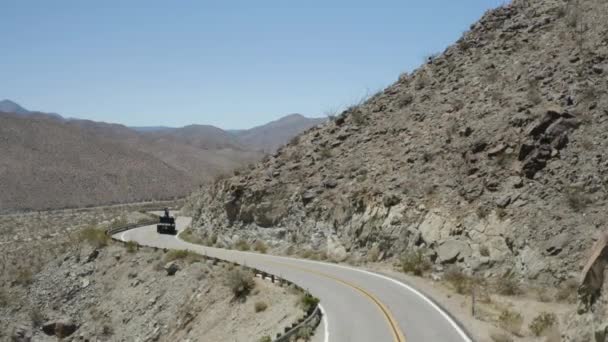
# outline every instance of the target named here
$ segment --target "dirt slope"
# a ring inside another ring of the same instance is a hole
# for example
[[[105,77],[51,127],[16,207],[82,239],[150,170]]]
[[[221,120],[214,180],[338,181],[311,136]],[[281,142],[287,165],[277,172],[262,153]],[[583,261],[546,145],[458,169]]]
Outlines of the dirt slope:
[[[440,265],[456,264],[467,272],[489,276],[513,273],[517,278],[552,284],[577,276],[592,240],[605,223],[608,174],[605,151],[608,146],[608,102],[606,76],[608,69],[608,2],[597,0],[566,1],[556,0],[530,1],[518,0],[487,13],[457,42],[413,72],[399,76],[399,80],[360,105],[348,109],[331,122],[308,131],[250,171],[204,189],[192,200],[197,213],[197,230],[202,237],[216,233],[224,239],[262,238],[277,246],[297,245],[324,251],[338,259],[366,257],[373,249],[382,260],[422,247],[438,269]]]

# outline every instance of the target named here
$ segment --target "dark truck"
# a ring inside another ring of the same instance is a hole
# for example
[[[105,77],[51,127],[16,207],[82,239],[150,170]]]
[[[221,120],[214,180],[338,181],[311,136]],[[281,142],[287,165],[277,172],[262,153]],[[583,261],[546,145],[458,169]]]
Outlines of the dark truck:
[[[166,207],[164,211],[164,216],[160,216],[159,218],[159,222],[157,225],[157,232],[160,234],[165,234],[176,235],[177,233],[176,227],[175,224],[175,218],[169,215],[169,211]]]

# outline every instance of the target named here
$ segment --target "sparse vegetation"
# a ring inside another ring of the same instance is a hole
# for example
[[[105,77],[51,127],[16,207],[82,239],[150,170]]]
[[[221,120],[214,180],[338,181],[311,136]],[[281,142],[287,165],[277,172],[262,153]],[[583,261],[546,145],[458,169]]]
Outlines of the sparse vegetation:
[[[109,244],[111,240],[104,230],[95,226],[89,226],[80,231],[79,235],[80,241],[86,242],[90,245],[95,248],[101,248],[105,247]]]
[[[168,262],[176,260],[183,260],[189,263],[193,263],[202,260],[202,256],[198,254],[191,251],[185,250],[171,250],[166,253],[165,258],[165,262]]]
[[[427,256],[425,255],[425,251],[422,249],[418,249],[413,251],[409,251],[402,254],[400,259],[402,271],[406,273],[411,273],[418,276],[422,275],[431,268],[431,263]]]
[[[523,318],[521,314],[517,312],[511,311],[505,308],[501,313],[498,319],[500,327],[505,330],[517,336],[521,336],[521,330],[523,323]]]
[[[258,313],[266,310],[268,306],[265,302],[261,301],[259,301],[254,304],[254,309],[256,313]]]
[[[226,276],[226,286],[228,286],[236,299],[245,299],[253,289],[255,285],[254,277],[252,273],[240,267],[238,267],[229,271]]]
[[[498,278],[495,284],[495,288],[497,293],[501,295],[508,296],[512,296],[521,294],[522,290],[518,281],[514,274],[510,271]]]
[[[267,252],[268,248],[264,241],[260,240],[257,240],[254,245],[254,250],[260,253],[264,254]]]
[[[129,241],[125,243],[125,247],[128,253],[134,253],[136,252],[138,248],[138,244],[136,242],[132,241]]]
[[[470,294],[474,286],[481,283],[481,280],[468,275],[463,272],[458,267],[454,266],[449,268],[445,273],[444,278],[454,289],[457,293],[462,294]]]
[[[233,248],[234,248],[240,251],[249,251],[251,248],[249,244],[246,240],[242,239],[240,239],[235,242]]]
[[[331,149],[326,146],[320,147],[319,154],[322,159],[328,159],[332,157]]]
[[[319,303],[319,299],[313,296],[309,293],[305,293],[301,295],[299,302],[299,304],[305,312],[309,312]]]
[[[542,312],[536,317],[532,321],[529,326],[530,331],[536,336],[540,336],[548,329],[554,326],[557,322],[557,318],[554,313]]]

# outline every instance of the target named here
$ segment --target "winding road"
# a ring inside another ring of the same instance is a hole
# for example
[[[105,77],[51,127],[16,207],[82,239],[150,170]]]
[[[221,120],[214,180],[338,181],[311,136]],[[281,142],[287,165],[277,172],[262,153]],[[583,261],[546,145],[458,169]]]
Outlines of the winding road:
[[[262,254],[214,248],[188,243],[175,236],[156,234],[156,226],[144,226],[116,234],[114,238],[126,241],[134,241],[141,245],[172,249],[186,249],[197,253],[230,261],[257,268],[289,280],[308,290],[320,299],[324,314],[324,319],[315,337],[315,341],[334,342],[416,342],[421,341],[438,342],[443,341],[466,342],[473,341],[466,333],[449,315],[433,302],[415,289],[401,282],[388,277],[361,269],[329,263]],[[176,223],[180,232],[190,224],[190,218],[178,217]]]

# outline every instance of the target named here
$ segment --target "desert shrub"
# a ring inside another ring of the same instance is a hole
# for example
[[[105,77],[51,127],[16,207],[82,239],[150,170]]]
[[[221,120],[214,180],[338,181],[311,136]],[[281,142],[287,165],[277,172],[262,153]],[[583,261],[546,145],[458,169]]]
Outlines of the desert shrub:
[[[400,258],[402,270],[406,273],[411,273],[418,276],[422,275],[426,271],[428,271],[431,267],[431,263],[429,259],[425,255],[425,251],[422,249],[418,249],[414,251],[408,251],[402,254]]]
[[[165,262],[168,262],[176,260],[184,260],[190,263],[196,262],[201,260],[202,256],[193,252],[186,250],[171,250],[165,254]]]
[[[125,243],[125,247],[128,253],[134,253],[136,252],[138,248],[138,244],[136,242],[132,241],[129,241]]]
[[[481,256],[488,257],[490,256],[490,252],[488,247],[484,245],[481,245],[479,251]]]
[[[522,293],[522,289],[521,289],[520,285],[515,276],[512,272],[507,272],[502,276],[498,278],[495,284],[496,292],[501,295],[508,296],[512,296],[517,295]]]
[[[266,335],[266,336],[261,337],[259,340],[259,342],[272,342],[272,338],[271,337]]]
[[[9,300],[10,297],[7,290],[4,288],[0,288],[0,306],[2,307],[7,307],[10,301]]]
[[[301,306],[304,311],[308,312],[318,305],[318,304],[320,300],[309,293],[305,293],[300,296],[299,303],[300,307]]]
[[[225,284],[229,287],[235,298],[244,299],[252,290],[255,286],[254,275],[249,271],[243,269],[239,267],[240,268],[235,268],[229,271],[226,276],[226,280]]]
[[[376,245],[375,245],[368,251],[367,256],[367,260],[370,262],[377,262],[380,254],[380,250],[378,246]]]
[[[256,313],[261,312],[266,310],[268,306],[265,302],[261,301],[259,301],[254,304],[254,308]]]
[[[486,207],[482,205],[479,205],[476,209],[476,213],[478,218],[480,219],[484,219],[487,218],[490,212],[490,210]]]
[[[239,239],[234,245],[234,248],[240,251],[248,251],[250,250],[250,246],[248,242],[247,241],[243,239]]]
[[[563,283],[558,290],[555,297],[557,301],[567,302],[572,303],[576,302],[577,297],[577,293],[579,285],[577,280],[571,279]]]
[[[110,241],[110,238],[103,229],[93,226],[89,226],[80,231],[79,235],[79,239],[81,242],[85,242],[95,248],[102,248],[108,245]]]
[[[14,280],[15,284],[25,286],[30,285],[33,281],[33,275],[34,275],[31,269],[22,267],[16,271]]]
[[[198,244],[207,245],[206,241],[200,237],[194,234],[194,233],[191,229],[187,229],[185,230],[179,234],[179,238],[183,240],[191,243]]]
[[[582,189],[575,187],[569,187],[564,193],[567,203],[570,208],[576,212],[581,212],[586,208],[589,203],[589,199],[587,197],[584,193]]]
[[[261,240],[257,240],[254,245],[254,250],[261,253],[265,254],[266,253],[268,248],[266,244],[262,241]]]
[[[523,323],[523,318],[521,314],[516,312],[504,309],[501,313],[498,319],[500,327],[505,330],[517,336],[521,336],[521,330]]]
[[[542,96],[539,89],[538,82],[534,80],[530,80],[528,83],[528,88],[526,96],[528,100],[529,101],[533,104],[536,105],[540,104],[543,100]]]
[[[460,294],[469,294],[472,290],[474,286],[478,283],[478,280],[464,273],[457,267],[450,267],[445,273],[444,278],[447,282],[451,284],[456,292]]]
[[[300,251],[298,253],[300,257],[306,259],[310,259],[314,253],[312,250],[308,249],[304,249]]]
[[[536,317],[532,321],[529,326],[530,331],[536,336],[540,336],[549,328],[554,326],[557,322],[557,318],[555,314],[546,312],[542,312]]]

